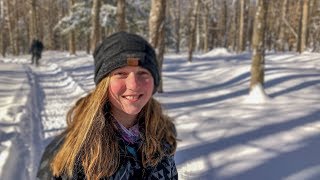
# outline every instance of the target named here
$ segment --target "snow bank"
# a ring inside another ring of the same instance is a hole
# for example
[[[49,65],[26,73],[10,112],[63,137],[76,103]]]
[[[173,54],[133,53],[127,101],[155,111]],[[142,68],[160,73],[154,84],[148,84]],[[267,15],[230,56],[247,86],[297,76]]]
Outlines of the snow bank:
[[[216,48],[200,56],[202,57],[206,57],[219,56],[226,56],[232,54],[225,48]]]

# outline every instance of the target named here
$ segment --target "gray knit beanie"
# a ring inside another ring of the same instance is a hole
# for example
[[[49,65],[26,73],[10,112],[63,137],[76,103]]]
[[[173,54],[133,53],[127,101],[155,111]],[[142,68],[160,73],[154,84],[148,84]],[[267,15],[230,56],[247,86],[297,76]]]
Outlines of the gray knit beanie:
[[[132,66],[140,66],[150,71],[153,77],[154,81],[154,87],[156,91],[160,81],[160,75],[156,58],[155,52],[151,45],[144,39],[137,35],[125,32],[117,32],[106,38],[103,41],[95,50],[93,55],[94,59],[95,72],[94,76],[94,80],[96,85],[105,77],[112,71],[116,69],[127,65]]]

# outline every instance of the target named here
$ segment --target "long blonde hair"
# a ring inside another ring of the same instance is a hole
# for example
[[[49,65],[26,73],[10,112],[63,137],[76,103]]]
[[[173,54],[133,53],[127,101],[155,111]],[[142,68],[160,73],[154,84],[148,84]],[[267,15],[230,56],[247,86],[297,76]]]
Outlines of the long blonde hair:
[[[72,178],[76,162],[77,163],[79,158],[85,174],[88,180],[112,176],[116,171],[120,164],[120,155],[119,146],[116,137],[116,130],[109,118],[105,116],[105,107],[108,100],[108,90],[110,78],[106,77],[99,83],[92,93],[78,100],[74,107],[70,109],[67,115],[67,127],[65,131],[66,135],[64,142],[53,159],[51,165],[52,171],[54,176],[66,175]],[[144,130],[143,135],[144,142],[142,146],[142,162],[144,167],[149,166],[155,166],[166,155],[174,155],[176,148],[176,135],[174,126],[170,118],[163,113],[160,103],[153,98],[151,98],[141,111],[139,115],[143,122],[139,122]],[[172,148],[165,150],[162,143],[158,142],[167,142]]]

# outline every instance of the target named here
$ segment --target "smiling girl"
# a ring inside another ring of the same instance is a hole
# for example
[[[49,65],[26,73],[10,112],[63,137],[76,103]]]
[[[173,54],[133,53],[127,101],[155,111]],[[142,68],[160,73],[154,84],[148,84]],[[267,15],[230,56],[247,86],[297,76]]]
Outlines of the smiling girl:
[[[174,158],[176,147],[176,134],[175,127],[170,118],[163,113],[160,103],[152,97],[158,87],[160,79],[155,52],[148,42],[138,35],[122,32],[118,32],[106,38],[94,52],[94,63],[95,69],[94,80],[96,84],[96,88],[86,96],[78,100],[74,107],[68,112],[67,119],[68,126],[64,132],[53,140],[46,148],[42,158],[37,176],[40,179],[86,179],[90,180],[107,179],[119,180],[136,179],[178,179]]]

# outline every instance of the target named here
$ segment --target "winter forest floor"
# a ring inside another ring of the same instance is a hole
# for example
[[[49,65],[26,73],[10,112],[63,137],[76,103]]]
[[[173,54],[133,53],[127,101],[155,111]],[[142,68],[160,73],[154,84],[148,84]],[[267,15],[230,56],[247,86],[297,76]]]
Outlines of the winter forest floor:
[[[262,95],[259,91],[255,91],[249,95],[251,53],[234,54],[222,49],[216,49],[206,54],[195,55],[192,63],[187,63],[187,54],[166,54],[163,69],[164,93],[154,95],[162,103],[168,114],[174,118],[178,133],[179,142],[175,158],[180,180],[220,180],[224,179],[243,180],[320,180],[320,174],[320,54],[314,53],[267,53],[265,72],[265,91],[268,97]],[[67,111],[79,97],[84,95],[94,88],[92,56],[81,52],[74,56],[68,56],[66,52],[48,51],[44,53],[39,67],[30,66],[30,55],[25,55],[14,57],[0,57],[0,180],[35,180],[35,175],[42,151],[52,138],[66,126],[65,117]]]

